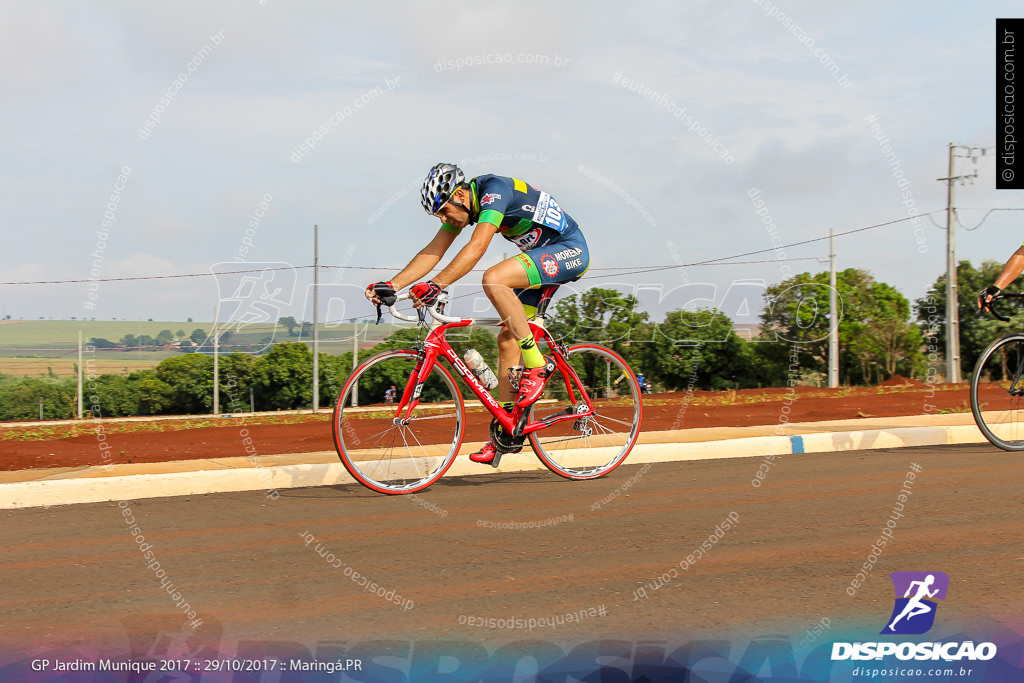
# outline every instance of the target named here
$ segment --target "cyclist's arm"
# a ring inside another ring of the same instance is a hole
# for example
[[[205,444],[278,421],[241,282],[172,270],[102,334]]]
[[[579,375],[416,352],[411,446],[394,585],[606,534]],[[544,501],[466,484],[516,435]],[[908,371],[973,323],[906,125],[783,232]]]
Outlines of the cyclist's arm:
[[[1004,289],[1024,271],[1024,246],[1022,246],[1011,256],[1004,266],[1000,274],[994,282],[995,286]]]
[[[428,245],[421,250],[400,273],[395,276],[391,281],[396,290],[400,290],[419,281],[437,265],[458,235],[441,228]]]
[[[477,225],[468,244],[462,248],[449,265],[432,280],[443,288],[458,280],[472,270],[486,252],[491,239],[498,232],[498,227],[494,224],[485,222]]]

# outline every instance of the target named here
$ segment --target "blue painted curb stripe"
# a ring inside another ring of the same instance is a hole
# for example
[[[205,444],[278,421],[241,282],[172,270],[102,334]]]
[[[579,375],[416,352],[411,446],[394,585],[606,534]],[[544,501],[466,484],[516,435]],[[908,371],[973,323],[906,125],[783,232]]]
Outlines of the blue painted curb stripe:
[[[793,454],[804,453],[804,446],[802,436],[791,436],[792,452]]]

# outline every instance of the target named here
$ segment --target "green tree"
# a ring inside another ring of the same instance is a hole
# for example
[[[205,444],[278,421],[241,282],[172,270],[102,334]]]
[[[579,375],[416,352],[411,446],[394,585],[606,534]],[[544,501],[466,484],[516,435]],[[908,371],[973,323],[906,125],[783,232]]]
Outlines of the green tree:
[[[573,294],[560,299],[554,306],[553,319],[549,321],[548,327],[554,337],[569,345],[586,342],[597,343],[618,352],[630,365],[634,365],[647,341],[653,336],[653,329],[648,325],[649,317],[646,312],[637,310],[638,301],[633,295],[623,294],[615,290],[594,287],[577,294]]]
[[[0,420],[38,420],[40,415],[40,401],[42,401],[43,419],[69,419],[73,417],[77,406],[77,392],[76,381],[72,379],[59,381],[31,378],[25,378],[12,382],[0,383]]]
[[[664,320],[656,326],[655,333],[650,343],[642,345],[639,364],[634,370],[643,370],[649,379],[669,390],[684,390],[690,387],[711,390],[754,387],[759,385],[759,378],[754,371],[753,351],[750,344],[735,333],[732,320],[713,309],[699,309],[695,311],[677,310],[667,313]]]
[[[319,398],[321,407],[332,407],[339,396],[342,388],[352,371],[352,353],[348,352],[338,355],[331,355],[323,353],[319,354]]]
[[[253,367],[252,373],[253,381],[260,404],[269,409],[295,409],[311,406],[312,374],[312,353],[306,344],[294,342],[277,344],[266,354],[258,358]]]
[[[110,374],[107,374],[91,379],[87,387],[85,406],[88,412],[91,406],[98,406],[100,416],[107,417],[128,416],[137,414],[138,408],[137,382],[128,377]]]
[[[896,374],[915,376],[924,372],[923,338],[919,329],[910,322],[911,312],[910,302],[894,288],[888,284],[875,282],[871,285],[870,294],[871,305],[864,320],[862,333],[851,342],[851,352],[861,360],[862,377],[866,383],[870,383],[872,367],[878,383]]]
[[[1010,323],[1004,323],[988,315],[979,315],[977,308],[977,298],[980,291],[993,283],[1001,270],[1003,264],[993,261],[984,261],[978,269],[968,261],[962,260],[957,265],[958,311],[960,338],[961,370],[965,375],[969,375],[984,349],[997,338],[1010,332],[1020,330],[1024,324],[1024,301],[1017,299],[1003,300],[998,305],[998,309],[1012,319]],[[915,301],[916,316],[922,333],[928,343],[929,350],[945,359],[947,333],[946,322],[946,276],[944,272],[935,281],[923,297]],[[1005,289],[1016,292],[1024,290],[1024,278],[1017,278]]]
[[[156,342],[160,345],[164,345],[169,343],[174,340],[174,335],[168,328],[159,332],[156,338]]]
[[[191,333],[190,338],[195,344],[199,345],[203,343],[208,337],[207,333],[201,328],[197,328]]]
[[[888,284],[876,282],[866,270],[850,268],[837,273],[837,289],[840,380],[849,383],[867,383],[884,380],[898,372],[914,374],[923,369],[922,338],[910,321],[910,305],[903,295]],[[769,364],[784,365],[792,344],[798,345],[802,363],[802,375],[827,372],[828,338],[831,322],[829,315],[829,272],[815,274],[803,273],[766,288],[766,307],[762,315],[762,343],[773,344],[757,351]]]
[[[293,316],[288,316],[279,318],[278,324],[287,328],[289,336],[296,336],[294,332],[294,328],[300,326]]]
[[[249,411],[249,391],[253,384],[253,370],[256,364],[256,358],[249,354],[235,352],[220,356],[218,365],[220,404],[222,409],[233,413]]]
[[[118,344],[110,341],[104,338],[98,338],[94,337],[89,340],[88,344],[96,348],[117,348]]]
[[[127,334],[120,339],[121,343],[125,348],[130,349],[135,349],[139,347],[139,340],[135,335],[131,334]]]
[[[213,388],[212,373],[213,359],[209,355],[194,353],[163,359],[155,369],[156,378],[172,389],[168,402],[164,407],[164,411],[178,414],[193,414],[208,413],[212,408],[212,394]]]
[[[132,373],[129,377],[135,381],[137,406],[137,412],[141,415],[148,415],[171,413],[174,402],[175,389],[157,377],[155,370],[147,370],[136,373]]]

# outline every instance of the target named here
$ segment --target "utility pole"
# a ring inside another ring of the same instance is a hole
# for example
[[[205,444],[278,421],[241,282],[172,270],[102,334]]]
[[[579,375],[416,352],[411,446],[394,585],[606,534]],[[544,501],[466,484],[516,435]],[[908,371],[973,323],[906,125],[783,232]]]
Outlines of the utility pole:
[[[81,420],[84,416],[83,381],[83,359],[82,336],[82,331],[78,330],[78,361],[77,384],[77,413],[76,418]]]
[[[969,179],[973,181],[978,175],[977,170],[971,175],[955,176],[955,157],[971,158],[976,162],[975,150],[980,150],[983,155],[986,149],[949,143],[948,160],[948,177],[936,179],[947,183],[947,255],[946,312],[946,338],[947,382],[958,383],[962,382],[961,371],[959,316],[959,299],[957,279],[957,265],[955,253],[955,206],[954,189],[956,181],[964,182]],[[966,154],[957,154],[958,149],[966,151]]]
[[[219,402],[219,334],[217,330],[217,323],[219,312],[219,306],[215,306],[214,320],[212,333],[213,339],[213,403],[212,414],[216,415],[220,413]]]
[[[317,413],[319,409],[319,373],[318,350],[318,225],[314,225],[314,280],[313,303],[313,318],[312,322],[313,344],[312,412]]]
[[[830,228],[830,321],[828,367],[828,387],[833,388],[839,387],[839,347],[838,330],[837,279],[835,259],[834,234],[834,229]]]

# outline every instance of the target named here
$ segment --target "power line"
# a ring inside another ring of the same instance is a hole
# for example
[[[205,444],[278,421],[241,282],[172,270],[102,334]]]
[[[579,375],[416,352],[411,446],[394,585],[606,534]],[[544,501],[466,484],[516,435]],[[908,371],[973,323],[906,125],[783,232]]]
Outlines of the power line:
[[[829,236],[819,238],[815,238],[776,247],[772,247],[731,256],[686,264],[678,264],[667,266],[656,266],[645,269],[637,270],[618,274],[633,274],[655,272],[679,268],[702,266],[715,264],[727,261],[730,262],[734,259],[775,251],[780,251],[791,248],[828,240]],[[860,228],[834,234],[837,237],[848,235],[875,229],[913,219],[918,216],[910,216]],[[938,209],[921,215],[928,215],[945,210]],[[581,279],[592,279],[589,276]],[[728,262],[722,265],[729,265]]]
[[[980,220],[974,227],[968,228],[962,223],[959,216],[960,212],[969,209],[956,209],[954,212],[954,216],[957,223],[960,227],[966,231],[974,231],[981,227],[981,226],[993,212],[1000,211],[1019,211],[1024,209],[1018,208],[1007,207],[1005,208],[992,208],[987,210]]]
[[[776,247],[772,247],[708,260],[679,264],[671,264],[643,267],[592,267],[589,272],[605,272],[616,275],[641,274],[683,268],[717,265],[740,265],[760,263],[805,260],[813,259],[813,257],[805,257],[786,259],[774,259],[763,261],[735,261],[737,259],[825,241],[829,237],[820,237],[806,240]],[[57,284],[72,284],[192,278],[219,275],[238,275],[271,271],[312,269],[313,265],[302,265],[238,270],[232,271],[179,274],[175,275],[35,281],[0,282],[0,286],[15,286]],[[936,209],[928,212],[837,233],[837,237],[845,236],[892,225],[924,216],[933,222],[932,215],[946,210]],[[377,271],[392,271],[395,267],[383,266],[371,266],[327,265],[320,268],[331,269]],[[977,229],[993,211],[1024,211],[1024,208],[999,207],[989,209],[978,225],[967,230]],[[598,275],[589,275],[582,279],[591,279],[604,276]],[[486,269],[478,268],[469,272],[482,272]],[[934,224],[941,229],[946,229],[941,226]]]
[[[35,281],[11,282],[4,282],[0,285],[30,285],[53,284],[78,284],[76,283],[131,281],[205,277],[215,274],[207,272],[205,273],[197,273],[157,276],[145,276],[114,278],[98,278],[67,280]],[[226,271],[216,274],[241,274],[262,272],[269,271],[306,269],[314,267],[310,265],[306,266],[289,266],[273,268],[264,268],[234,271]]]

